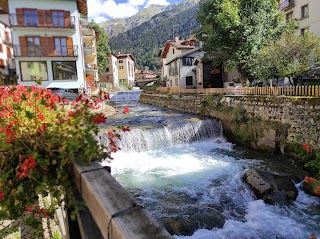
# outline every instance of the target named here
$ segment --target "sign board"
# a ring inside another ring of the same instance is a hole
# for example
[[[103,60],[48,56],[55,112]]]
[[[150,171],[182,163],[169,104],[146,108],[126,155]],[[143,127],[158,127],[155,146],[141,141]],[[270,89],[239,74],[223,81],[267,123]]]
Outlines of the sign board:
[[[212,68],[211,70],[211,74],[220,74],[221,72],[222,71],[218,68]]]

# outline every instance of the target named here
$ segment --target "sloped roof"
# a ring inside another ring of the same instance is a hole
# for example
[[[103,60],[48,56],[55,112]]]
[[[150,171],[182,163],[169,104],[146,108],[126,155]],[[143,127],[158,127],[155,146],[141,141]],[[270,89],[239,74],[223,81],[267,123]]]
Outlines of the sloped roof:
[[[118,54],[117,57],[119,59],[123,59],[129,57],[134,61],[135,61],[135,59],[132,54]]]
[[[165,64],[165,65],[169,65],[170,64],[176,60],[180,58],[186,57],[187,56],[198,51],[202,51],[202,47],[197,47],[197,48],[190,50],[179,55],[175,57]]]
[[[190,38],[186,40],[177,40],[179,41],[172,40],[168,40],[165,45],[163,50],[159,52],[159,56],[161,56],[161,58],[165,58],[167,54],[170,47],[171,46],[175,47],[177,49],[193,49],[197,47],[199,43],[197,39],[193,37]],[[193,45],[190,45],[191,42],[193,42]]]

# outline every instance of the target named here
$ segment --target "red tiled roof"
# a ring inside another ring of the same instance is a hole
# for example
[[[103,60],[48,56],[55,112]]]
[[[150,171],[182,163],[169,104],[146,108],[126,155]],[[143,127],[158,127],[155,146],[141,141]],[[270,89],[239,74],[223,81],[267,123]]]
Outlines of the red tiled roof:
[[[165,45],[164,49],[158,54],[160,55],[161,53],[161,58],[166,58],[166,56],[170,47],[170,45],[178,49],[191,49],[195,48],[198,42],[194,37],[193,37],[186,40],[178,40],[177,42],[174,40],[168,40]],[[191,41],[192,42],[196,43],[194,45],[190,45]]]
[[[77,0],[77,6],[79,13],[84,14],[82,15],[86,15],[88,14],[87,1],[88,0]]]

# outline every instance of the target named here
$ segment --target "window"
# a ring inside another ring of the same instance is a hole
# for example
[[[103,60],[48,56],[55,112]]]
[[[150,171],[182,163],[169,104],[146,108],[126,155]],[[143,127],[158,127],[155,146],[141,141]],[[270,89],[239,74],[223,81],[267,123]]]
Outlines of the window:
[[[119,69],[123,69],[123,66],[119,66]]]
[[[32,81],[36,79],[40,79],[43,81],[48,81],[47,66],[46,62],[20,62],[20,68],[21,80],[24,81]]]
[[[74,61],[60,61],[58,62],[52,62],[53,74],[53,79],[56,80],[77,80],[77,73],[76,62]]]
[[[303,37],[307,31],[308,33],[308,28],[304,28],[300,30],[302,31],[300,33]]]
[[[174,56],[175,51],[174,53],[174,49],[172,49],[172,53]]]
[[[26,26],[38,26],[38,19],[37,10],[24,10],[24,21]]]
[[[69,55],[68,54],[67,39],[65,38],[54,38],[54,42],[55,46],[56,55],[65,56]]]
[[[186,66],[192,66],[193,60],[195,58],[191,57],[184,57],[183,60],[183,65]]]
[[[41,56],[41,52],[40,39],[39,37],[27,37],[27,48],[28,56]],[[20,46],[23,47],[25,46]]]
[[[106,68],[106,72],[109,72],[109,68]]]
[[[301,7],[301,17],[302,19],[310,17],[309,16],[308,4]]]
[[[287,13],[286,16],[286,20],[287,22],[292,20],[293,18],[293,12],[289,12],[291,13]]]
[[[123,60],[119,60],[119,63],[123,63]]]
[[[11,48],[7,47],[6,46],[7,57],[10,58],[12,57]]]
[[[0,59],[0,67],[1,69],[5,69],[5,63],[3,59]]]
[[[193,84],[193,77],[191,76],[187,76],[186,79],[186,86],[194,85]]]
[[[64,11],[52,11],[52,22],[54,27],[64,27],[65,25]]]

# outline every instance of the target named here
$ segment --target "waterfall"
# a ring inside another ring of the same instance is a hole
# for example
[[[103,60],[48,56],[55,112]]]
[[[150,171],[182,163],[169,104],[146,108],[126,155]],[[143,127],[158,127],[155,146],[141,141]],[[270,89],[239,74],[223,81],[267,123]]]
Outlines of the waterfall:
[[[139,101],[140,96],[142,91],[140,90],[136,90],[138,91],[123,91],[117,92],[113,94],[110,95],[110,101],[113,102],[117,102],[134,101]]]
[[[205,140],[203,139],[222,137],[222,127],[221,123],[211,119],[206,119],[208,120],[203,120],[187,122],[182,122],[171,124],[167,126],[160,127],[151,129],[144,129],[135,128],[128,132],[121,132],[121,139],[119,143],[120,148],[125,151],[133,151],[138,152],[162,148],[178,144],[189,143],[196,141]]]

